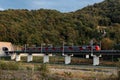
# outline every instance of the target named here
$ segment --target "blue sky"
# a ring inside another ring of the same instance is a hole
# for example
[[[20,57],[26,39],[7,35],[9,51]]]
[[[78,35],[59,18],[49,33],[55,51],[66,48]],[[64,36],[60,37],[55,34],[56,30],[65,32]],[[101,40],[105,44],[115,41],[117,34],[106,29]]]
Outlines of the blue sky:
[[[63,12],[69,12],[77,10],[82,8],[88,5],[93,5],[91,4],[97,3],[105,0],[0,0],[0,10],[11,9],[30,9],[28,10],[35,9],[41,9],[39,8],[48,9],[53,9]]]

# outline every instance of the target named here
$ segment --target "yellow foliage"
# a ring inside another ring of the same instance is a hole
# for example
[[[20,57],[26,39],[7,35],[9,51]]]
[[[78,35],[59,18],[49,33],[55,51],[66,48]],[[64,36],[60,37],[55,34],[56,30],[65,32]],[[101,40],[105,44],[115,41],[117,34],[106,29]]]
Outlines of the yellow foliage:
[[[114,43],[111,39],[107,38],[103,38],[101,42],[102,42],[102,46],[101,44],[102,48],[103,49],[107,50],[112,49]]]

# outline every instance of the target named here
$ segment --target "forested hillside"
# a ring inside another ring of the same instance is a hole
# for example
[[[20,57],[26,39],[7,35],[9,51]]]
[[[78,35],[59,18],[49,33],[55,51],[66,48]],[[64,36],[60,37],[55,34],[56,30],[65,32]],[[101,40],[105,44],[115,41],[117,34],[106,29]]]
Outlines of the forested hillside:
[[[23,45],[24,44],[36,44],[40,45],[42,43],[49,43],[57,45],[62,45],[63,40],[64,41],[68,43],[68,44],[73,43],[76,45],[79,45],[88,44],[90,40],[94,38],[94,39],[96,42],[103,41],[103,43],[106,39],[108,42],[111,41],[111,43],[118,44],[120,43],[120,0],[106,0],[100,3],[97,3],[91,6],[91,5],[79,10],[75,11],[76,12],[62,13],[61,12],[54,10],[45,10],[47,9],[32,10],[30,11],[25,9],[19,10],[15,10],[11,9],[2,11],[0,11],[0,41],[9,41],[15,44]]]

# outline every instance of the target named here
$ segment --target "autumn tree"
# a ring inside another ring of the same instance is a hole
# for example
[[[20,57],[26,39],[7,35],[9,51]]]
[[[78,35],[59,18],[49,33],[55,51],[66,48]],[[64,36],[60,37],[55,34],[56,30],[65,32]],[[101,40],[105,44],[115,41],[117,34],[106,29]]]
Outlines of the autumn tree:
[[[113,40],[112,40],[108,38],[103,38],[101,42],[101,48],[105,50],[107,50],[112,49],[114,44]]]

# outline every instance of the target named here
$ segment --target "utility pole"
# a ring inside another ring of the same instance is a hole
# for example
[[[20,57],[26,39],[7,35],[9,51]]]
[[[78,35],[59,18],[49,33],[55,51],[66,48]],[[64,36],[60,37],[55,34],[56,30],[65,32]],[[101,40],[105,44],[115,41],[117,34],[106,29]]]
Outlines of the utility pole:
[[[64,44],[65,44],[63,40],[63,46],[62,55],[64,55]]]
[[[91,55],[93,55],[93,38],[90,42],[91,48]]]
[[[42,53],[42,48],[45,44],[46,43],[41,43],[41,55]]]

